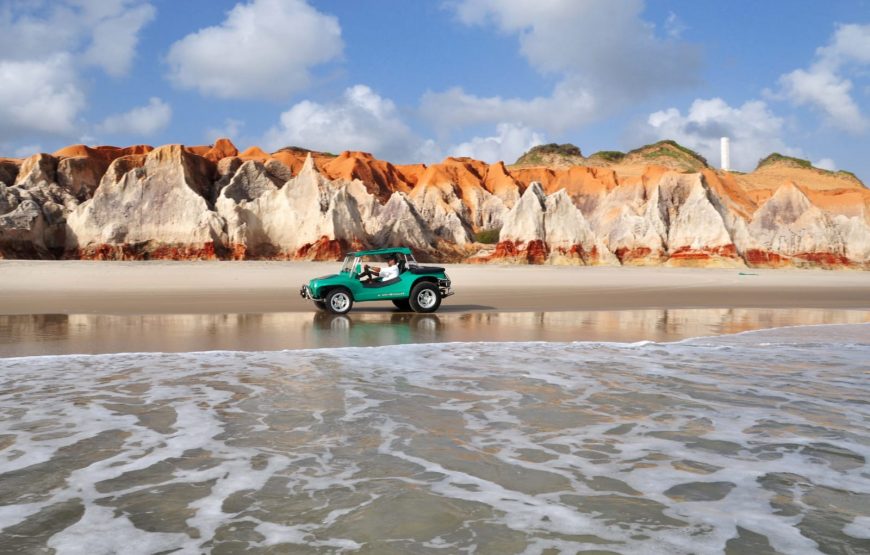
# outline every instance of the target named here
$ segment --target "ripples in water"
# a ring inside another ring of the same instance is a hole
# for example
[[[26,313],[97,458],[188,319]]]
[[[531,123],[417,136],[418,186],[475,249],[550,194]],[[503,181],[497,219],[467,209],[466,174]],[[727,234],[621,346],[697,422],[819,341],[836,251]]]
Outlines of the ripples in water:
[[[464,343],[299,351],[80,356],[0,359],[0,551],[78,553],[202,553],[578,553],[857,553],[870,551],[870,400],[870,325],[778,330],[675,343]]]

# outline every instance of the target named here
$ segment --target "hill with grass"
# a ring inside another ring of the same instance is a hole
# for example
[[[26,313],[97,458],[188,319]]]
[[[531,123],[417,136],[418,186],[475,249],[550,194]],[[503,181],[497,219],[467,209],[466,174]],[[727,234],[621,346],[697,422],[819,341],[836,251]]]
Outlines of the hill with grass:
[[[517,159],[513,166],[521,167],[526,166],[564,167],[583,164],[585,160],[579,147],[572,144],[563,144],[549,143],[551,144],[538,145],[533,147]]]

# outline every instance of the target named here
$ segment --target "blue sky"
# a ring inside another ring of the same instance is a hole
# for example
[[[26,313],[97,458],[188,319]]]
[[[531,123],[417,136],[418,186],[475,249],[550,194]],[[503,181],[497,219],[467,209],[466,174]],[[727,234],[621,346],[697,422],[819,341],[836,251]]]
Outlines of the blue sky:
[[[598,150],[625,150],[662,138],[673,138],[718,162],[718,136],[730,135],[736,169],[749,170],[772,150],[807,158],[823,167],[850,170],[870,182],[870,4],[867,0],[694,2],[625,0],[453,0],[447,1],[235,0],[1,0],[0,5],[0,155],[14,155],[53,150],[67,144],[203,144],[228,134],[240,148],[256,144],[272,150],[289,144],[330,151],[365,150],[393,162],[436,161],[448,155],[469,155],[489,161],[514,159],[534,143],[571,141],[588,154]]]

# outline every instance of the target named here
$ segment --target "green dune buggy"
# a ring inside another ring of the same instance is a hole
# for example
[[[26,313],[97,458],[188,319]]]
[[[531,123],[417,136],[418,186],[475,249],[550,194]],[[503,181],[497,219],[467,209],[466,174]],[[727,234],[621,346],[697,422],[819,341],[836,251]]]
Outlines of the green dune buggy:
[[[437,311],[443,298],[453,294],[450,280],[442,267],[422,266],[417,263],[408,247],[398,247],[348,253],[338,273],[313,279],[301,288],[300,295],[304,298],[312,300],[317,308],[336,314],[344,314],[350,311],[355,302],[380,301],[390,300],[399,310],[429,313]],[[392,257],[399,271],[392,270],[384,273],[398,273],[395,277],[385,280],[373,275],[369,264],[376,264],[383,269],[386,265],[384,261]]]

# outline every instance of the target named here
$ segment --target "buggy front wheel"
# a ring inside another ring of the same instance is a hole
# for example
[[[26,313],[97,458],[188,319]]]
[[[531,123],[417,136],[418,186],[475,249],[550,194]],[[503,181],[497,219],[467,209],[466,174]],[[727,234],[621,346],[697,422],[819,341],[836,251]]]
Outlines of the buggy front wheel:
[[[415,312],[422,313],[431,313],[437,311],[441,303],[441,298],[439,290],[435,285],[429,282],[421,282],[413,287],[409,301],[411,307]]]
[[[349,291],[342,288],[331,290],[325,299],[326,309],[333,314],[345,314],[350,311],[353,305],[353,300]]]

